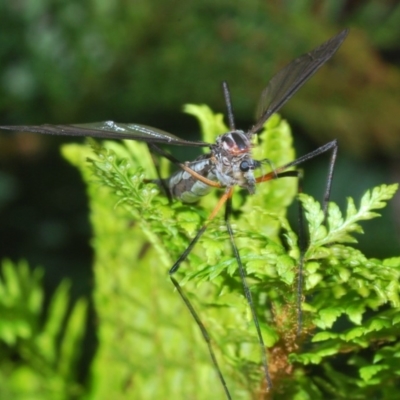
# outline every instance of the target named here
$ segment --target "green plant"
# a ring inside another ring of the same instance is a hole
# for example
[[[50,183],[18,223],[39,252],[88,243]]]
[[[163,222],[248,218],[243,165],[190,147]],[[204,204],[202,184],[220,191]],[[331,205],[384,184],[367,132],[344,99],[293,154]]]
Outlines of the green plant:
[[[371,396],[389,399],[398,387],[399,285],[400,257],[383,260],[368,259],[351,245],[355,242],[354,233],[363,233],[359,222],[378,216],[377,212],[393,195],[398,185],[382,185],[367,192],[358,206],[349,198],[345,217],[334,203],[330,203],[326,226],[319,202],[304,194],[299,195],[308,224],[309,243],[305,254],[303,300],[304,320],[302,334],[297,338],[297,278],[300,255],[297,235],[286,219],[286,210],[297,194],[297,179],[286,178],[260,184],[254,197],[237,190],[233,200],[235,211],[232,220],[236,240],[248,277],[266,345],[273,386],[272,392],[265,392],[258,345],[251,317],[237,273],[237,264],[232,254],[222,215],[214,220],[179,271],[178,278],[209,331],[223,372],[234,399],[264,398],[305,399],[347,398],[364,399]],[[91,140],[92,147],[74,144],[63,146],[63,155],[79,168],[87,184],[94,235],[92,243],[96,253],[94,269],[95,283],[94,296],[98,325],[98,348],[91,366],[91,380],[86,388],[78,384],[74,373],[84,327],[86,302],[78,301],[67,319],[68,289],[64,282],[54,296],[43,323],[43,293],[38,270],[30,273],[25,264],[17,266],[5,261],[0,289],[0,334],[2,354],[0,362],[1,398],[30,399],[84,398],[89,399],[196,399],[225,398],[209,358],[206,346],[195,323],[169,280],[167,272],[208,216],[218,199],[218,191],[204,198],[197,205],[169,204],[156,185],[143,180],[156,177],[151,157],[145,144],[131,141],[97,143]],[[276,167],[294,159],[290,129],[285,121],[274,115],[267,123],[253,154],[256,159],[269,158]],[[205,106],[187,106],[186,110],[200,120],[205,140],[212,142],[217,134],[226,131],[221,115],[215,115]],[[162,174],[169,174],[167,163],[161,160]]]
[[[77,383],[77,365],[81,352],[81,346],[86,324],[86,300],[78,300],[71,309],[69,294],[69,283],[65,280],[61,283],[50,300],[48,307],[44,308],[44,292],[41,281],[43,273],[41,269],[30,270],[24,261],[16,265],[9,261],[3,261],[2,266],[0,284],[0,399],[24,399],[29,400],[38,399],[69,399],[78,398],[83,392],[83,388]]]
[[[296,284],[300,253],[296,234],[286,219],[286,209],[296,194],[297,179],[286,178],[259,185],[256,196],[247,196],[240,192],[234,196],[235,211],[232,222],[236,240],[250,283],[268,352],[270,371],[276,397],[303,399],[309,398],[346,397],[350,389],[356,398],[365,398],[372,393],[384,396],[395,388],[398,325],[399,258],[384,260],[367,259],[349,244],[356,242],[352,234],[363,232],[358,222],[378,216],[373,210],[382,208],[398,187],[383,185],[366,193],[357,209],[350,198],[345,218],[335,204],[330,203],[327,228],[323,223],[323,216],[319,203],[303,193],[300,197],[309,226],[310,238],[305,258],[304,325],[302,337],[297,339]],[[79,168],[88,184],[94,233],[96,289],[94,295],[99,318],[99,349],[94,361],[91,398],[132,398],[143,399],[166,398],[224,398],[198,329],[168,278],[167,271],[206,219],[217,200],[217,194],[207,196],[196,206],[167,202],[154,183],[145,183],[143,179],[156,176],[145,144],[132,142],[105,142],[103,148],[92,141],[94,156],[85,146],[70,145],[63,148],[63,154]],[[179,272],[179,279],[212,336],[214,346],[233,398],[268,398],[263,382],[256,337],[221,214],[212,223]],[[275,115],[267,123],[253,156],[258,159],[268,157],[276,167],[294,159],[289,126]],[[206,141],[212,141],[216,135],[225,131],[221,115],[213,115],[207,107],[188,106],[186,110],[200,119]],[[162,174],[168,173],[166,164],[162,162]]]

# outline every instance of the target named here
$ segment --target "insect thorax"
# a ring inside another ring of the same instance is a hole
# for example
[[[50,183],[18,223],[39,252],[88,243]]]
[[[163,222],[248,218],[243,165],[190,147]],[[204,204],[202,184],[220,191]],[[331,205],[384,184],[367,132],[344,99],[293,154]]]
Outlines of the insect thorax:
[[[192,162],[186,164],[189,168],[208,179],[220,183],[222,187],[228,187],[239,186],[247,189],[250,193],[254,193],[255,187],[254,169],[259,164],[251,158],[251,144],[245,133],[241,131],[233,131],[219,136],[216,141],[215,145],[211,146],[211,153],[200,156]],[[173,197],[177,198],[186,203],[192,203],[197,201],[212,190],[212,187],[194,177],[189,172],[181,170],[174,174],[168,179],[167,184],[170,192]]]
[[[252,159],[251,148],[251,144],[246,134],[242,131],[232,131],[218,137],[216,143],[211,149],[214,173],[222,186],[227,187],[239,186],[246,189],[251,193],[254,193],[255,189],[254,169],[257,163]]]

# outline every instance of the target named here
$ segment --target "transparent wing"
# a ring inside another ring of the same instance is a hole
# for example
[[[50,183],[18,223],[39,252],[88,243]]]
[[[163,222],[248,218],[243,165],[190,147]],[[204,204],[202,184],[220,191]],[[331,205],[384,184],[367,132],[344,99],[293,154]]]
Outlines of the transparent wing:
[[[294,60],[276,74],[270,81],[262,93],[260,99],[257,109],[257,121],[254,126],[250,129],[249,133],[252,134],[260,130],[265,122],[271,115],[279,110],[316,71],[334,55],[348,34],[348,28],[338,34],[310,52],[305,54]]]
[[[156,128],[138,124],[130,124],[116,123],[112,121],[105,121],[92,123],[73,125],[35,125],[0,126],[0,129],[4,129],[25,132],[31,132],[54,135],[75,136],[87,136],[106,139],[122,139],[135,140],[153,143],[161,143],[175,145],[180,145],[202,147],[207,147],[210,145],[204,142],[184,140],[174,135]]]

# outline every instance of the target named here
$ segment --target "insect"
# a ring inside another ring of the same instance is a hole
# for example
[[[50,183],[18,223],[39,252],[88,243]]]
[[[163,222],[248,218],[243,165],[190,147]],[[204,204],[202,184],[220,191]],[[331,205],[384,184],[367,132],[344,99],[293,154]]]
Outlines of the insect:
[[[262,128],[271,115],[279,110],[306,81],[325,63],[334,55],[348,34],[348,30],[344,30],[310,52],[305,54],[294,60],[276,74],[262,92],[258,107],[256,123],[246,132],[236,129],[234,119],[229,89],[227,83],[223,82],[223,89],[227,110],[230,131],[219,136],[214,144],[183,139],[159,129],[139,124],[119,123],[109,121],[76,125],[45,125],[31,126],[27,125],[7,126],[0,126],[1,129],[56,135],[77,136],[88,136],[107,139],[128,139],[147,142],[150,148],[179,166],[180,170],[167,179],[161,181],[168,195],[189,203],[194,203],[202,196],[206,195],[214,188],[223,189],[223,194],[207,220],[169,271],[169,277],[198,325],[205,340],[214,366],[228,399],[232,398],[214,353],[208,334],[197,313],[174,276],[195,245],[219,211],[225,205],[225,222],[245,294],[257,333],[267,389],[272,387],[265,347],[251,293],[246,280],[246,273],[242,263],[238,249],[235,244],[233,231],[229,221],[232,208],[232,197],[235,187],[245,188],[251,195],[256,192],[256,184],[279,178],[298,176],[298,171],[289,169],[328,151],[332,152],[324,198],[324,212],[330,195],[334,167],[337,151],[337,142],[334,140],[297,159],[277,168],[270,165],[271,172],[256,176],[255,171],[261,169],[262,164],[270,164],[269,160],[256,160],[252,158],[252,139]],[[157,144],[203,147],[208,147],[210,152],[190,162],[181,163]],[[298,292],[301,293],[303,274],[301,257],[298,275]],[[298,329],[301,330],[301,295],[298,295],[298,310],[299,316]]]

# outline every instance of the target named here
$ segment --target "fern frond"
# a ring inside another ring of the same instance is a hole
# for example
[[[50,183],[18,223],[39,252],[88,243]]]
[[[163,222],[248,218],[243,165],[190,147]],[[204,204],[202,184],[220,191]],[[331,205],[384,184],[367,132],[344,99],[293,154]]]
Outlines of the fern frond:
[[[96,279],[95,301],[99,319],[99,349],[93,367],[93,399],[110,399],[123,394],[124,398],[152,399],[157,398],[207,399],[224,396],[197,327],[172,286],[167,273],[216,205],[218,191],[204,198],[197,205],[169,204],[155,185],[144,180],[156,177],[145,144],[105,142],[104,147],[69,145],[63,148],[64,155],[79,168],[88,184],[96,255],[95,275]],[[376,216],[376,212],[393,194],[396,187],[382,185],[364,196],[358,209],[350,199],[345,217],[334,203],[329,205],[328,226],[324,226],[321,205],[309,196],[301,195],[309,226],[310,244],[305,256],[305,315],[303,341],[309,334],[311,341],[304,352],[297,337],[297,274],[300,257],[296,234],[286,219],[286,209],[296,195],[297,179],[285,178],[259,185],[256,196],[247,196],[238,190],[233,200],[235,211],[232,221],[236,242],[246,269],[268,353],[270,373],[277,391],[292,399],[305,393],[315,399],[323,399],[327,392],[347,393],[365,388],[365,377],[380,374],[388,385],[388,374],[381,358],[375,362],[383,368],[361,370],[357,378],[343,382],[344,376],[331,365],[332,356],[350,352],[349,362],[355,364],[360,350],[380,341],[388,348],[398,323],[399,268],[397,259],[383,260],[368,259],[356,249],[345,244],[354,242],[353,234],[362,232],[359,222]],[[268,398],[262,387],[262,374],[256,336],[237,271],[237,263],[232,254],[224,222],[222,215],[214,220],[179,271],[179,280],[209,331],[227,383],[235,399]],[[277,115],[267,123],[254,154],[255,159],[269,158],[273,166],[280,166],[294,159],[290,129]],[[215,116],[204,106],[191,106],[187,109],[200,119],[208,141],[223,128],[220,115]],[[330,375],[308,375],[304,364],[320,364]],[[336,328],[337,321],[345,315],[350,326]],[[163,174],[169,173],[163,164]]]

